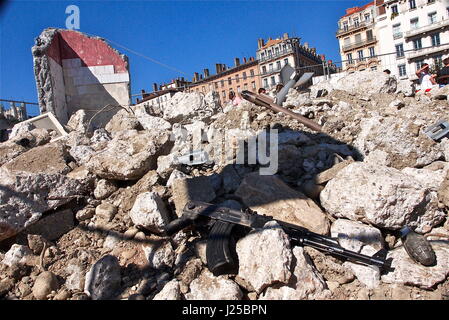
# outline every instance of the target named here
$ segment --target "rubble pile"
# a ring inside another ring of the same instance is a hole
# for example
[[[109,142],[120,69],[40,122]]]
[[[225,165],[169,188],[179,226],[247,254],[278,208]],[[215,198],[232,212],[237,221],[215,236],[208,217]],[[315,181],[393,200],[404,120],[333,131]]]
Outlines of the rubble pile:
[[[51,143],[51,133],[43,129],[17,128],[9,140],[0,144],[0,299],[39,299],[62,300],[109,299],[151,300],[192,299],[447,299],[449,295],[449,218],[449,138],[434,142],[424,132],[426,128],[448,115],[447,90],[434,95],[414,94],[412,83],[393,80],[379,72],[358,72],[339,80],[322,82],[302,92],[291,89],[283,106],[323,125],[323,132],[317,134],[292,118],[244,101],[239,106],[220,106],[218,93],[175,93],[164,110],[147,110],[140,105],[127,107],[116,113],[105,127],[92,131],[83,109],[74,114],[65,127],[69,135]],[[206,265],[207,227],[185,229],[170,237],[163,236],[163,227],[180,216],[188,200],[216,203],[237,210],[249,209],[338,239],[343,248],[371,256],[382,248],[387,250],[394,270],[388,272],[336,258],[308,247],[293,247],[280,225],[273,220],[262,228],[236,238],[235,248],[239,263],[235,274],[215,276]],[[396,231],[407,224],[423,235],[439,234],[429,238],[437,257],[437,265],[426,267],[410,260]],[[250,140],[267,133],[277,133],[278,160],[274,175],[261,175],[262,159],[260,152],[255,161],[237,162],[242,150],[250,154]],[[183,156],[200,149],[210,160],[194,164],[183,161]]]

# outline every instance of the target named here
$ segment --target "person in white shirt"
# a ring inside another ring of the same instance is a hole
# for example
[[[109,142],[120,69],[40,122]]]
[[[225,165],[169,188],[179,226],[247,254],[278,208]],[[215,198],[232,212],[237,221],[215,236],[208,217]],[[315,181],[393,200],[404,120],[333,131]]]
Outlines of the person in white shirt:
[[[420,89],[426,92],[430,91],[437,83],[435,79],[435,75],[430,74],[429,71],[429,65],[426,63],[424,63],[421,68],[417,71],[416,72],[417,77],[418,75],[420,85]]]

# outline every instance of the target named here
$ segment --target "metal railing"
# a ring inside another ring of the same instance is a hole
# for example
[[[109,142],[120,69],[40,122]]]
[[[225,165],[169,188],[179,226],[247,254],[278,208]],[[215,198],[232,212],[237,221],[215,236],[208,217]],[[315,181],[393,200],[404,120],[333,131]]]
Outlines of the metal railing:
[[[277,58],[279,57],[293,52],[293,49],[291,48],[289,48],[285,50],[280,50],[280,51],[271,55],[266,56],[262,57],[260,57],[259,62],[259,63],[263,63],[262,62]]]
[[[368,45],[377,41],[376,37],[374,37],[360,41],[347,44],[342,46],[342,50],[345,51],[347,51],[355,49],[363,46]]]
[[[419,34],[428,32],[447,26],[449,26],[449,18],[447,18],[443,20],[438,22],[431,23],[425,26],[410,30],[410,31],[405,32],[405,38],[407,38],[415,36]]]
[[[341,28],[337,30],[336,35],[338,36],[364,28],[372,25],[373,24],[373,20],[371,19],[372,20],[367,20],[357,23],[359,24],[354,24],[349,26],[345,28]]]

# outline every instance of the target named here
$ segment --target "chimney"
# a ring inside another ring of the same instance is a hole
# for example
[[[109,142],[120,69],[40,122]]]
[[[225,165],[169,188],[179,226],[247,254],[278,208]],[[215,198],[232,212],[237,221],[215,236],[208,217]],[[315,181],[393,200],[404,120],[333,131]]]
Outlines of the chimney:
[[[311,48],[310,51],[315,54],[316,54],[316,48]]]
[[[327,60],[325,59],[325,55],[323,54],[321,54],[320,57],[322,61],[323,61]]]
[[[194,73],[193,82],[197,82],[199,79],[199,74],[196,72]]]
[[[201,73],[200,75],[200,80],[204,79],[203,78],[203,75]]]
[[[153,90],[154,92],[158,91],[158,87],[157,83],[153,83]]]
[[[234,57],[234,61],[235,67],[238,67],[240,64],[240,59],[236,57],[235,59]]]
[[[283,39],[285,40],[289,38],[288,33],[284,33],[283,35]]]
[[[243,59],[244,64],[248,63],[247,62],[247,58],[245,56]]]
[[[222,73],[221,72],[221,65],[219,64],[215,64],[216,68],[216,74]]]
[[[207,78],[210,76],[209,71],[209,69],[205,69],[203,70],[204,74],[204,77]]]
[[[264,45],[264,39],[263,38],[259,38],[258,41],[258,49],[262,48]]]
[[[303,46],[305,47],[303,48],[309,48],[309,46],[308,42],[305,42]]]

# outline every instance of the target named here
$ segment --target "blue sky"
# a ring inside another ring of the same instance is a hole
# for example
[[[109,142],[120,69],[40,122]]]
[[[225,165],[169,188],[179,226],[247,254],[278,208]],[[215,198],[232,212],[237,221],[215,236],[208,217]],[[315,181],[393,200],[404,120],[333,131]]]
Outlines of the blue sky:
[[[317,48],[318,53],[324,53],[327,59],[339,61],[338,42],[335,36],[338,19],[345,14],[345,8],[367,4],[368,0],[334,0],[246,1],[84,1],[25,1],[18,0],[7,2],[0,10],[0,98],[37,102],[37,96],[31,51],[35,39],[46,27],[57,27],[64,28],[67,15],[65,11],[67,6],[73,4],[80,8],[80,31],[103,37],[171,66],[186,73],[182,74],[149,61],[116,46],[111,45],[129,57],[130,65],[132,94],[139,93],[142,88],[151,91],[153,82],[163,82],[181,76],[191,79],[194,72],[201,72],[205,68],[209,68],[211,73],[215,73],[215,63],[223,63],[232,67],[234,57],[255,56],[258,38],[276,38],[286,32]],[[37,107],[28,111],[35,116],[38,112]]]

